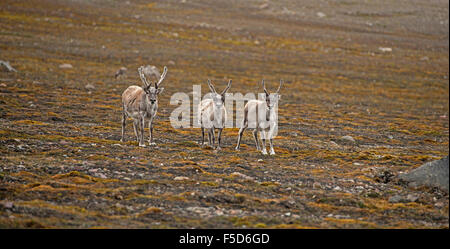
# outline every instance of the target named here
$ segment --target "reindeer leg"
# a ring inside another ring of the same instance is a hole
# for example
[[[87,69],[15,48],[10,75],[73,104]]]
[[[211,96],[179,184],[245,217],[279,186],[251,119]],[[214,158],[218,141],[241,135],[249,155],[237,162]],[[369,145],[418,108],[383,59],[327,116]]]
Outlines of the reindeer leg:
[[[270,155],[275,155],[275,152],[273,146],[273,139],[271,138],[269,139],[270,149]]]
[[[215,128],[213,127],[211,128],[211,132],[212,136],[211,134],[212,138],[212,147],[214,150],[215,142]]]
[[[151,119],[150,117],[149,124],[149,136],[150,134],[149,141],[149,145],[155,145],[157,144],[153,142],[153,118],[154,120],[153,116]]]
[[[261,130],[260,134],[262,142],[262,153],[263,155],[267,155],[266,146],[266,135],[264,130]]]
[[[208,142],[210,146],[212,142],[211,130],[209,127],[208,132]]]
[[[121,133],[122,135],[120,141],[120,142],[124,142],[124,137],[126,122],[126,114],[124,110],[122,117],[122,133]]]
[[[259,151],[260,149],[258,138],[257,131],[258,133],[258,129],[254,129],[253,134],[253,135],[255,142],[257,150]]]
[[[203,127],[201,127],[202,137],[200,144],[203,148],[204,145],[204,142],[205,132]]]
[[[139,128],[138,125],[138,120],[135,120],[134,118],[133,123],[133,127],[136,138],[136,140],[139,144],[138,128]]]
[[[223,128],[219,128],[218,131],[218,147],[215,149],[220,150],[221,150],[221,136]]]
[[[145,143],[144,142],[144,135],[145,119],[142,115],[139,122],[140,128],[141,126],[140,137],[139,146],[142,147],[146,147]]]
[[[245,119],[243,123],[243,124],[240,129],[239,132],[237,145],[235,149],[236,150],[240,150],[240,145],[241,139],[246,128],[247,128],[248,124],[248,123]]]

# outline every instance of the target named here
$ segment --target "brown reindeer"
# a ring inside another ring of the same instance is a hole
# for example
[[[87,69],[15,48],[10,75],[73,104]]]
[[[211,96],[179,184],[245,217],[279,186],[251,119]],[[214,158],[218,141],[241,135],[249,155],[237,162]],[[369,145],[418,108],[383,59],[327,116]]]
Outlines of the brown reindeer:
[[[164,71],[157,83],[156,81],[153,88],[151,81],[149,84],[143,72],[144,68],[142,65],[138,70],[141,79],[143,83],[143,87],[135,86],[136,85],[130,86],[123,92],[122,97],[123,112],[122,119],[122,137],[120,141],[124,142],[124,137],[126,121],[127,117],[131,117],[133,120],[133,126],[137,141],[141,147],[145,147],[144,138],[145,119],[149,119],[149,128],[150,132],[149,145],[156,145],[153,141],[153,125],[152,123],[157,113],[158,105],[158,95],[165,89],[159,87],[166,76],[167,72],[167,67],[164,67]]]

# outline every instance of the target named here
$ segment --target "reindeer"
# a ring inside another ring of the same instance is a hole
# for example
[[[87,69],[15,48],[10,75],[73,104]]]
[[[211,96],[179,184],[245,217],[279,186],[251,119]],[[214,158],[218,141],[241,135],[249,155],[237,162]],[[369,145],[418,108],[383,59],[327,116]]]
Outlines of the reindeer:
[[[265,96],[265,101],[261,100],[252,100],[248,101],[244,108],[244,116],[241,127],[239,131],[238,139],[237,143],[236,150],[240,150],[240,144],[243,133],[246,128],[254,129],[253,131],[253,135],[256,145],[257,150],[261,150],[258,140],[257,132],[260,131],[260,135],[262,142],[262,154],[267,155],[266,146],[266,139],[269,138],[270,148],[270,154],[272,155],[276,154],[273,148],[273,136],[274,130],[278,128],[277,125],[277,114],[276,112],[278,104],[278,101],[280,98],[279,92],[284,80],[280,80],[280,84],[276,93],[270,94],[266,89],[264,80],[262,80],[262,85],[264,90]]]
[[[137,141],[141,147],[145,147],[144,136],[145,119],[149,118],[149,131],[150,135],[149,142],[150,145],[156,145],[153,141],[153,125],[152,123],[157,113],[158,105],[158,95],[163,92],[164,88],[159,87],[165,78],[168,70],[166,66],[164,67],[164,71],[159,80],[153,87],[151,82],[148,82],[144,74],[144,68],[142,65],[138,70],[140,78],[143,83],[143,87],[135,86],[136,85],[130,86],[123,92],[122,97],[123,112],[122,119],[122,136],[120,141],[124,142],[124,137],[126,121],[127,117],[131,117],[133,120],[133,126]]]
[[[202,139],[200,143],[202,147],[204,144],[205,129],[208,129],[208,135],[209,145],[214,149],[215,139],[215,129],[218,129],[218,143],[217,150],[221,150],[221,134],[226,122],[227,118],[227,113],[224,105],[225,101],[225,94],[231,86],[232,80],[229,80],[227,87],[219,94],[216,91],[213,85],[208,78],[208,85],[211,91],[212,95],[212,99],[205,99],[200,102],[198,106],[199,123],[201,127],[202,135]]]

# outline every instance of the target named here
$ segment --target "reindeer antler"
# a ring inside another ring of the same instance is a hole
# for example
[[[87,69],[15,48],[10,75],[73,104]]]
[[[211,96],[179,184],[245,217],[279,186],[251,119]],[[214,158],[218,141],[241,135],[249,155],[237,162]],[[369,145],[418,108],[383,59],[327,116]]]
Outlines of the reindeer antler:
[[[210,89],[213,93],[217,93],[213,85],[212,84],[211,80],[209,78],[207,82]]]
[[[279,92],[284,81],[281,79],[280,80],[280,84],[276,93],[280,93]]]
[[[228,91],[228,90],[231,86],[232,80],[229,80],[227,87],[222,91],[221,95],[222,95]]]
[[[166,66],[164,66],[164,70],[158,82],[156,83],[155,84],[155,88],[157,89],[161,83],[162,83],[166,76],[168,70]]]
[[[268,91],[266,90],[265,83],[264,79],[263,78],[262,83],[263,89],[266,94],[269,95]]]
[[[148,87],[150,85],[147,80],[145,76],[143,71],[144,67],[142,66],[138,68],[139,75],[141,80],[144,84],[145,87]]]

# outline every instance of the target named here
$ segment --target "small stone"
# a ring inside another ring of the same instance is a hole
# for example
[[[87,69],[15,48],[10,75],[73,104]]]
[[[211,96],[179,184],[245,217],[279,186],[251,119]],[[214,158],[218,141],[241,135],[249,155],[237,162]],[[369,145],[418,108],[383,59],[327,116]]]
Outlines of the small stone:
[[[438,202],[433,205],[437,208],[441,208],[445,207],[445,203],[443,202]]]
[[[71,144],[71,143],[65,140],[61,140],[60,143],[60,144],[65,145]]]
[[[4,202],[0,202],[0,203],[4,208],[9,209],[13,208],[14,205],[13,202],[9,201],[2,201]]]
[[[176,181],[180,181],[189,180],[189,178],[187,177],[181,176],[177,176],[179,177],[175,177],[174,180]]]
[[[171,60],[169,62],[168,60],[168,65],[175,65],[175,62]]]
[[[0,87],[6,87],[7,85],[3,83],[2,84],[1,82]]]
[[[120,76],[125,74],[127,72],[127,68],[125,67],[121,67],[117,72],[116,70],[115,77],[116,79]]]
[[[128,181],[132,180],[128,177],[124,177],[123,179],[127,181]]]
[[[246,180],[254,180],[254,178],[246,175],[239,172],[234,172],[230,175],[233,176],[234,176],[242,178]]]
[[[90,84],[86,84],[85,87],[87,90],[91,90],[95,89],[95,86],[89,83]]]
[[[392,48],[386,47],[379,47],[379,50],[383,52],[392,52]]]
[[[402,196],[398,195],[393,195],[395,196],[390,197],[388,201],[391,203],[395,203],[404,202],[404,198]]]
[[[289,212],[285,213],[284,215],[288,217],[291,216],[291,213]]]
[[[270,6],[269,5],[268,3],[264,3],[260,5],[259,8],[260,9],[266,9]]]
[[[342,140],[348,141],[354,143],[355,141],[355,140],[352,136],[346,135],[347,136],[342,136],[341,139]]]
[[[339,147],[339,146],[336,142],[332,141],[329,142],[330,146],[335,147]]]
[[[317,12],[316,15],[320,18],[327,17],[325,16],[327,15],[322,12]]]
[[[66,63],[64,64],[59,65],[59,68],[64,69],[70,69],[74,67],[70,64]]]
[[[313,188],[316,189],[317,189],[321,188],[321,184],[317,182],[314,182],[313,184]]]
[[[98,177],[104,179],[108,178],[107,177],[106,175],[102,173],[99,173],[95,175]]]
[[[417,195],[412,194],[408,194],[406,198],[406,200],[408,200],[410,202],[416,202],[419,198],[419,196]]]
[[[337,187],[333,188],[333,190],[337,191],[341,191],[342,190],[339,186],[335,186]]]

